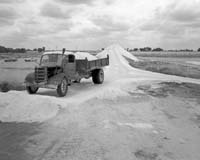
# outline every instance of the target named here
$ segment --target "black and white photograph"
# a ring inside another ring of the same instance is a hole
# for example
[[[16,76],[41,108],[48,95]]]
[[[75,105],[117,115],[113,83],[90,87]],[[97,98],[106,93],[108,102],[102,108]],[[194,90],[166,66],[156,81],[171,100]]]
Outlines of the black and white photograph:
[[[200,160],[200,0],[0,0],[0,147],[0,160]]]

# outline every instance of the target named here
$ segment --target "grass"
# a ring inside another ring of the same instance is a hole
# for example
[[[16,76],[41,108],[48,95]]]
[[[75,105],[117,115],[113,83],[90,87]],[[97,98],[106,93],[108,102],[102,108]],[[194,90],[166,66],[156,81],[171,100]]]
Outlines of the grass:
[[[171,51],[155,52],[142,52],[138,51],[136,52],[131,52],[133,55],[143,57],[183,57],[187,58],[186,57],[190,58],[195,57],[200,57],[200,52],[195,51],[191,52],[175,52]]]
[[[149,61],[147,60],[135,62],[135,61],[128,59],[130,65],[136,68],[137,68],[149,71],[161,73],[166,74],[179,76],[184,77],[186,77],[200,79],[200,67],[188,66],[186,65],[169,62],[153,61]]]
[[[11,59],[26,58],[31,58],[29,57],[37,58],[41,57],[41,53],[0,53],[0,60],[3,59]]]

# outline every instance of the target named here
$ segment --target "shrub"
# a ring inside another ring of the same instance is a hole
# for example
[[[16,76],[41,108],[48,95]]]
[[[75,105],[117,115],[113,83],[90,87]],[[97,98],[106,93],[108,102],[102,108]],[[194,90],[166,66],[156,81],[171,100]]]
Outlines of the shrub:
[[[8,82],[3,82],[0,84],[0,88],[2,92],[8,92],[10,90],[10,86]]]
[[[1,83],[0,86],[0,91],[3,92],[7,92],[11,90],[13,90],[20,91],[25,90],[25,86],[24,85],[20,83],[10,82],[5,81]]]

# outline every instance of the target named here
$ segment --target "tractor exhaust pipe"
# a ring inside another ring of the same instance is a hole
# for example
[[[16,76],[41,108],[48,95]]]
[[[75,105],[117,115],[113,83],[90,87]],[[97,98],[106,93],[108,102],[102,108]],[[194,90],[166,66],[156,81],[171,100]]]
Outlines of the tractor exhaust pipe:
[[[63,56],[64,54],[66,50],[67,49],[63,48],[62,53]]]

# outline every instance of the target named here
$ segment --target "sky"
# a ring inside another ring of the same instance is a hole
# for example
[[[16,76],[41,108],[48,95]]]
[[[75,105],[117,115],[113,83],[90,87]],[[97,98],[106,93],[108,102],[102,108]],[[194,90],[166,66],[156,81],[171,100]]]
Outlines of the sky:
[[[13,48],[20,47],[28,48],[32,49],[44,46],[48,49],[59,49],[63,48],[72,49],[100,49],[108,46],[112,44],[119,44],[126,48],[139,48],[148,46],[153,48],[160,47],[167,49],[183,49],[187,48],[196,49],[200,48],[200,0],[0,0],[0,45]]]

